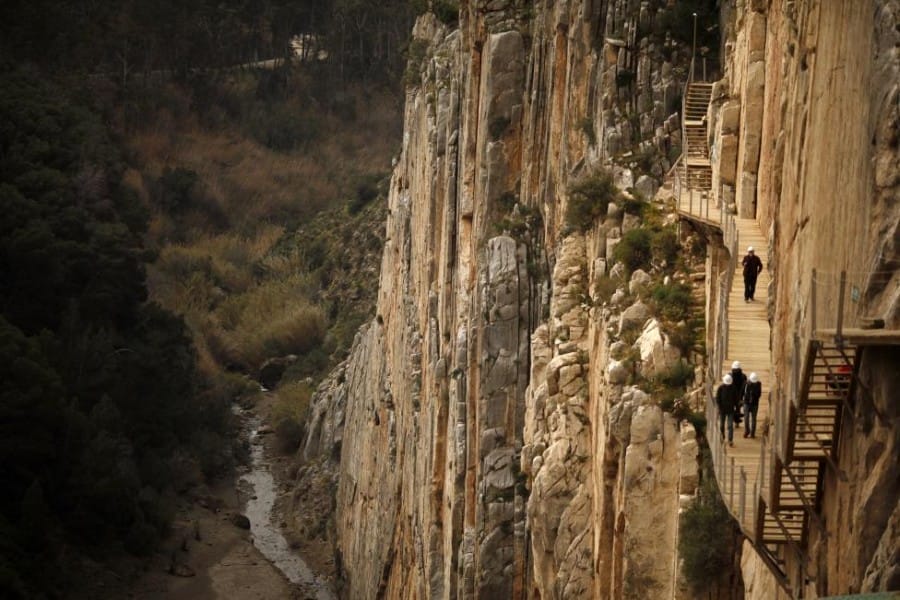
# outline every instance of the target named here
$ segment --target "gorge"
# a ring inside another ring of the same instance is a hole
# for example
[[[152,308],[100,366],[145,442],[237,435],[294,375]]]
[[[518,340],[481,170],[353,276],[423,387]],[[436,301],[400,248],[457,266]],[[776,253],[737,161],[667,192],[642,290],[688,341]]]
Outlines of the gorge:
[[[319,387],[311,406],[302,459],[334,471],[333,542],[344,598],[694,598],[698,590],[681,569],[679,518],[713,482],[702,419],[723,364],[740,353],[726,332],[737,245],[729,245],[729,231],[677,209],[689,181],[684,103],[688,81],[712,83],[702,124],[708,173],[704,200],[723,215],[755,221],[767,248],[764,322],[770,327],[766,387],[767,429],[784,432],[799,389],[807,344],[843,310],[850,330],[880,319],[882,334],[862,336],[852,363],[855,382],[835,438],[822,447],[815,506],[800,507],[803,535],[766,549],[729,530],[730,552],[707,597],[786,598],[900,590],[900,500],[897,342],[898,260],[898,12],[895,0],[729,0],[694,17],[681,2],[618,0],[460,0],[458,25],[447,25],[428,13],[417,20],[409,53],[403,143],[392,174],[375,317],[358,331],[348,359]],[[695,292],[694,312],[706,322],[694,341],[676,343],[691,317],[664,318],[661,298],[678,284]],[[627,266],[625,248],[643,227],[660,237],[645,262]],[[674,399],[657,383],[675,368],[685,369],[689,388]],[[678,229],[679,267],[661,255],[663,232]],[[572,209],[579,195],[603,200],[582,214]],[[619,191],[592,196],[607,172]]]

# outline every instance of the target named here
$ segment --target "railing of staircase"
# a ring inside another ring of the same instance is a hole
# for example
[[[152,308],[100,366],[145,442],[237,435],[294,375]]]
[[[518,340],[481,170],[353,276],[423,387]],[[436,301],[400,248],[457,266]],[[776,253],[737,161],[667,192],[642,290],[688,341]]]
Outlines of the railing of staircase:
[[[672,176],[674,180],[674,197],[676,200],[676,208],[680,210],[681,196],[681,190],[682,184],[680,172],[681,164],[683,160],[683,153],[678,156],[666,177]],[[681,144],[684,144],[683,140]]]
[[[810,336],[821,330],[835,330],[836,336],[839,340],[844,329],[863,326],[862,303],[862,291],[873,281],[889,282],[894,275],[894,271],[850,271],[846,270],[836,271],[813,269],[811,275],[809,298],[807,310]]]

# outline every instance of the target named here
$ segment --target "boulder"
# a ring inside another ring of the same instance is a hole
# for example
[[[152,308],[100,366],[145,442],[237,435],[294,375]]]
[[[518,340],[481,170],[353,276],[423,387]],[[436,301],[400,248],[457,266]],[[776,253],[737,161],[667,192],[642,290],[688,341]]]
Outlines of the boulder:
[[[614,359],[619,360],[623,359],[626,354],[628,349],[628,345],[621,341],[617,341],[610,345],[609,352],[610,356]]]
[[[607,379],[610,384],[619,385],[624,384],[627,380],[629,372],[623,363],[617,360],[610,360],[607,366]]]
[[[624,303],[626,299],[626,295],[624,289],[618,287],[610,298],[610,306],[620,306]]]
[[[648,273],[640,269],[636,269],[632,274],[629,283],[629,293],[635,294],[644,289],[651,283],[652,279]]]
[[[232,524],[239,528],[247,530],[251,529],[251,525],[248,517],[242,514],[237,513],[232,516],[230,520]]]
[[[639,350],[641,358],[641,373],[646,377],[654,376],[669,370],[681,359],[681,351],[672,345],[663,337],[659,322],[655,319],[651,319],[645,325],[641,335],[633,345]]]
[[[286,369],[297,361],[298,357],[292,354],[286,356],[267,359],[260,368],[258,379],[261,385],[268,389],[274,389],[280,381]]]
[[[622,312],[619,325],[619,335],[623,331],[635,327],[642,328],[647,320],[650,316],[650,311],[648,306],[639,300]]]
[[[644,199],[649,200],[654,197],[658,188],[657,182],[652,178],[646,175],[641,175],[637,180],[635,184],[635,189]]]

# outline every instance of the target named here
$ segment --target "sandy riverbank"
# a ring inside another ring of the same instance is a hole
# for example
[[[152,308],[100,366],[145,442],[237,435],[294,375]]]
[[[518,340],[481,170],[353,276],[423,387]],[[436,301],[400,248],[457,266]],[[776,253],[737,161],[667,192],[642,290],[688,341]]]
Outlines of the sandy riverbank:
[[[290,489],[285,480],[293,457],[275,455],[273,435],[264,435],[253,438],[257,458],[261,456],[265,468],[274,478],[274,486],[267,472],[239,470],[233,479],[194,496],[194,500],[183,504],[173,525],[173,533],[156,556],[146,566],[146,572],[138,578],[125,597],[143,600],[212,600],[315,599],[323,597],[323,588],[302,582],[293,583],[267,559],[254,543],[254,533],[235,524],[250,509],[255,512],[251,517],[255,528],[260,523],[260,510],[253,485],[260,485],[260,474],[265,475],[271,488],[265,494],[275,494],[276,508],[272,519],[276,524],[285,522],[278,510],[290,505]],[[290,546],[300,553],[310,555],[309,567],[328,582],[333,569],[330,551],[322,553],[326,546],[321,540],[306,540],[292,534]],[[251,410],[241,416],[265,431],[272,399],[267,393]],[[260,545],[269,544],[278,531],[277,524],[274,531],[260,532]],[[248,507],[248,501],[255,505]]]

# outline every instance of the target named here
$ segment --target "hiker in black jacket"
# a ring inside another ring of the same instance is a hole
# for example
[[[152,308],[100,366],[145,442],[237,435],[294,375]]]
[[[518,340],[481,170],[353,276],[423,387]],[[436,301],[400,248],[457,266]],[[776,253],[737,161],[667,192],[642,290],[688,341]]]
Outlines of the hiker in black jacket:
[[[745,286],[745,302],[749,302],[754,300],[756,282],[759,274],[763,269],[762,262],[759,257],[755,255],[753,246],[749,246],[747,250],[747,255],[742,259],[743,275]]]
[[[722,379],[723,383],[717,388],[715,398],[718,409],[718,417],[720,434],[724,441],[725,435],[725,425],[727,421],[728,435],[727,439],[730,446],[733,446],[733,419],[738,396],[737,391],[733,383],[733,377],[729,374],[725,374]]]
[[[733,361],[732,366],[731,375],[733,380],[733,384],[735,388],[734,400],[735,404],[734,413],[734,419],[735,427],[740,427],[742,419],[741,409],[742,411],[742,394],[746,380],[746,376],[743,372],[739,361]]]
[[[757,421],[757,414],[761,392],[761,384],[756,373],[751,371],[748,380],[744,386],[742,395],[743,399],[744,412],[746,419],[744,437],[755,438],[755,433]]]

